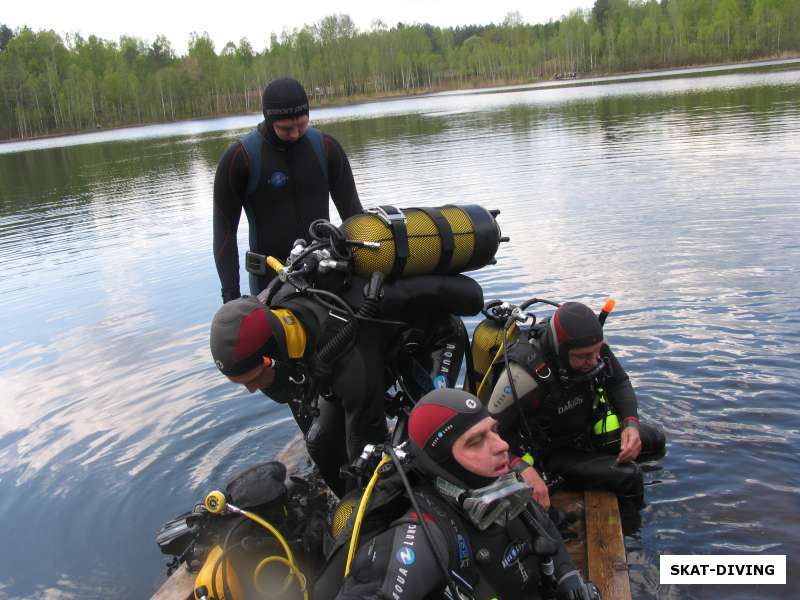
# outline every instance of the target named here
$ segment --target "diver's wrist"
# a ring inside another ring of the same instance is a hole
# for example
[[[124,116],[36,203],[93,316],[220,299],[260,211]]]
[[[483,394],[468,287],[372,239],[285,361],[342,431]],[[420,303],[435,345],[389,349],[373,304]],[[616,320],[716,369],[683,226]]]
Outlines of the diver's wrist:
[[[634,416],[629,416],[623,420],[621,425],[623,430],[632,427],[638,430],[639,426],[639,419]]]
[[[525,471],[532,467],[532,463],[527,460],[526,461],[526,457],[515,457],[509,462],[509,466],[510,470],[516,473],[521,475]]]

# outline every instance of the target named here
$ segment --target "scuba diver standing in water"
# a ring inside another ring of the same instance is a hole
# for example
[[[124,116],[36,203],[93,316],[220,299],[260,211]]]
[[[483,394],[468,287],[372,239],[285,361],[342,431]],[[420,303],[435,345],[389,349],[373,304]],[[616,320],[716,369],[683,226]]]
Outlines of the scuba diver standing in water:
[[[250,251],[283,259],[290,251],[293,240],[304,236],[314,219],[329,219],[329,197],[333,200],[340,217],[344,220],[362,211],[350,164],[340,144],[331,136],[309,126],[309,103],[305,88],[295,79],[285,77],[272,80],[264,89],[262,101],[264,120],[251,132],[228,147],[220,159],[215,175],[213,195],[213,250],[224,303],[240,296],[239,265],[237,230],[243,208],[248,219]],[[269,271],[262,274],[250,274],[250,293],[254,295],[264,289],[274,273]]]
[[[398,476],[405,481],[402,501],[408,508],[385,529],[362,542],[346,568],[346,577],[340,590],[341,561],[332,560],[315,587],[314,597],[323,600],[334,597],[338,600],[381,599],[410,600],[428,598],[513,599],[549,597],[571,600],[589,600],[599,597],[593,584],[585,582],[572,562],[558,532],[544,510],[531,500],[530,488],[509,467],[508,444],[498,435],[495,421],[476,397],[460,389],[437,389],[425,395],[410,412],[408,426],[412,468],[408,476],[394,463],[377,468],[390,473],[376,486],[376,495],[392,495]],[[370,510],[380,511],[388,505],[384,500],[370,500]]]
[[[541,475],[542,470],[550,477],[562,477],[570,488],[614,491],[621,499],[630,499],[637,508],[643,507],[643,477],[636,460],[654,460],[662,457],[665,451],[665,436],[661,427],[639,422],[637,399],[628,375],[604,339],[603,324],[613,305],[605,307],[599,317],[586,305],[576,302],[567,302],[560,305],[549,320],[542,321],[507,346],[507,359],[496,362],[488,374],[490,394],[485,400],[490,413],[498,419],[501,434],[519,456],[513,460],[525,467],[521,475],[534,487],[534,497],[546,508],[550,504],[547,486]]]

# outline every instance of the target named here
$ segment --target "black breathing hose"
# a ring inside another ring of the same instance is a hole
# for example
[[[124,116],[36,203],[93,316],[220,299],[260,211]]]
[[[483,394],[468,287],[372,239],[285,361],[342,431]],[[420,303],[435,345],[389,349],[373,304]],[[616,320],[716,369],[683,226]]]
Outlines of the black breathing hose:
[[[457,600],[463,596],[459,594],[457,586],[443,562],[442,558],[436,550],[436,546],[434,542],[433,537],[423,513],[416,499],[415,495],[402,465],[393,448],[389,447],[388,452],[400,477],[410,501],[417,515],[438,566],[443,573],[446,587],[449,589],[452,599]]]
[[[320,350],[317,354],[314,373],[316,377],[329,375],[330,365],[337,357],[341,356],[351,343],[355,340],[358,330],[358,320],[353,318],[344,325]],[[355,316],[362,318],[372,318],[379,312],[380,302],[380,294],[382,289],[384,274],[375,271],[372,275],[365,291],[365,297]]]

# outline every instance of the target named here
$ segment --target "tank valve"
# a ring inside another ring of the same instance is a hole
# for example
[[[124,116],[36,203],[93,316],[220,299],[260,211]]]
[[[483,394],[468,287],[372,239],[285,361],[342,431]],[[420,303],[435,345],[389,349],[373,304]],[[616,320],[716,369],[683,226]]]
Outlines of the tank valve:
[[[195,589],[195,597],[199,600],[209,600],[208,590],[206,586],[202,585]]]
[[[225,496],[221,491],[216,490],[209,493],[206,497],[204,503],[205,508],[212,514],[220,514],[225,510],[227,502]]]

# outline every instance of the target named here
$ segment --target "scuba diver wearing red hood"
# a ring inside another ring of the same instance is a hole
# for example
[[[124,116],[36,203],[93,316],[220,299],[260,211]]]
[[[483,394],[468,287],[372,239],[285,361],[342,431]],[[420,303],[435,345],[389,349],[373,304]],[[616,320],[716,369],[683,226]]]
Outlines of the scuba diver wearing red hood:
[[[594,586],[584,581],[571,560],[559,533],[545,512],[531,500],[530,489],[508,466],[508,445],[497,433],[495,421],[475,396],[458,389],[440,389],[427,393],[410,412],[408,426],[415,505],[387,529],[361,544],[336,600],[392,598],[399,600],[453,597],[472,599],[502,598],[506,600],[542,598],[542,592],[567,600],[591,600],[599,597]],[[323,599],[328,596],[318,586],[316,590]]]
[[[500,361],[492,373],[493,387],[487,410],[499,421],[501,433],[521,459],[534,467],[523,470],[523,476],[534,488],[534,496],[544,507],[549,507],[549,495],[540,470],[551,476],[562,476],[569,486],[578,489],[598,489],[616,492],[620,498],[630,498],[641,508],[643,493],[642,473],[635,461],[660,458],[665,450],[665,435],[659,427],[640,423],[636,395],[626,372],[604,339],[602,322],[588,306],[577,302],[566,302],[555,311],[551,318],[532,328],[527,339],[521,338],[508,347],[508,366]]]

